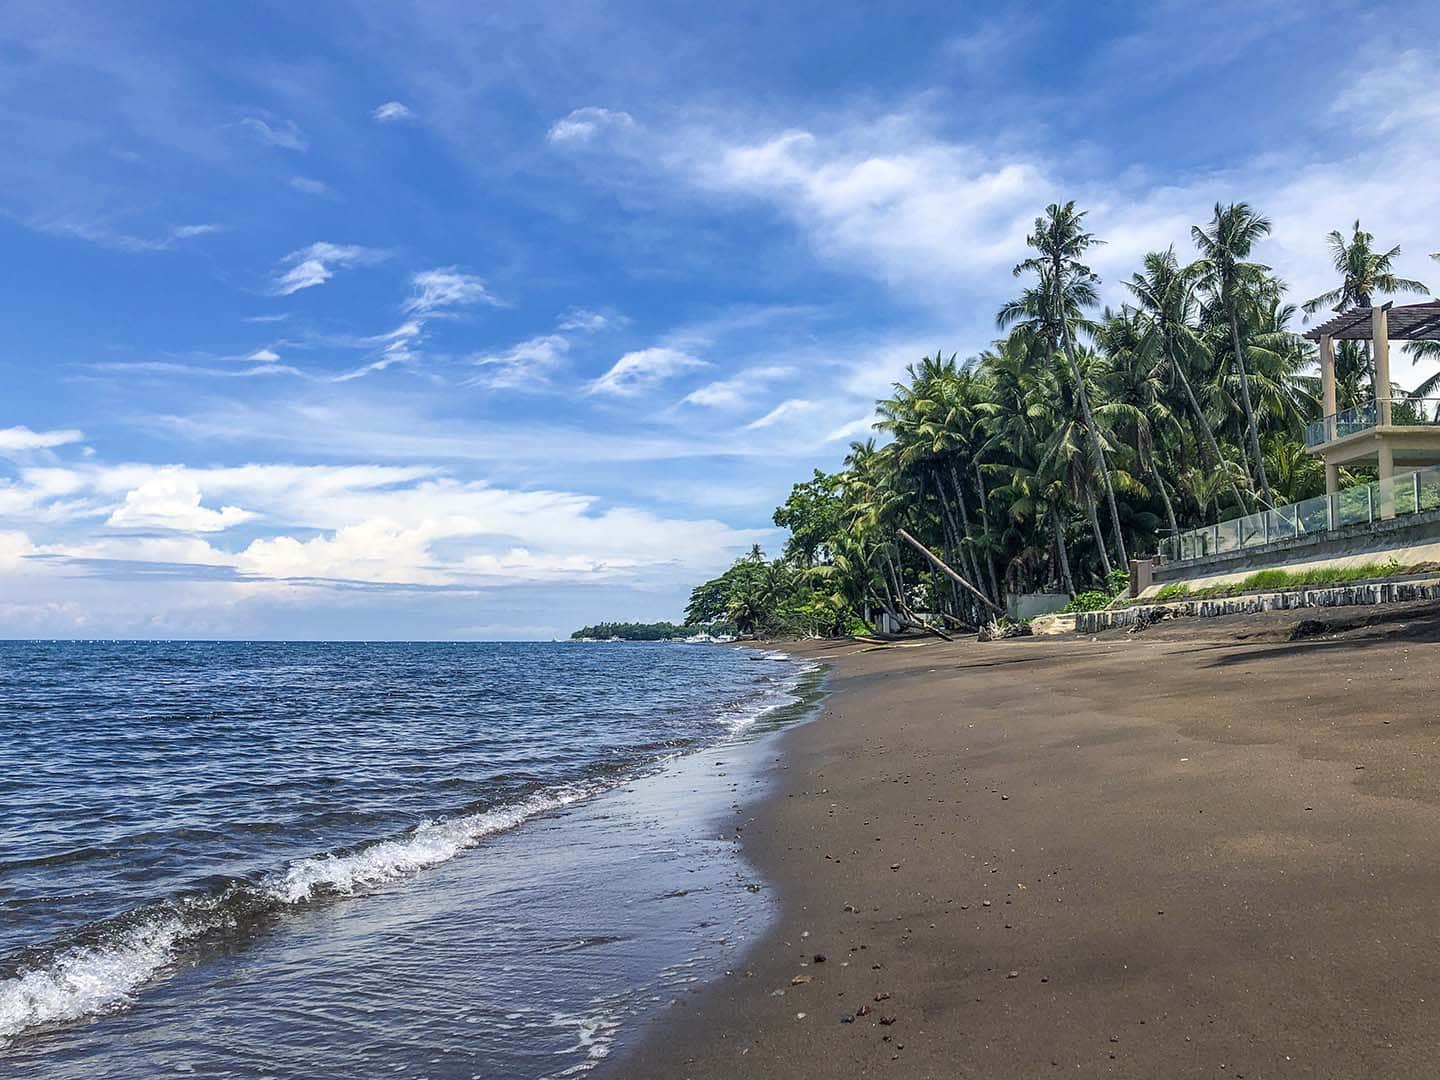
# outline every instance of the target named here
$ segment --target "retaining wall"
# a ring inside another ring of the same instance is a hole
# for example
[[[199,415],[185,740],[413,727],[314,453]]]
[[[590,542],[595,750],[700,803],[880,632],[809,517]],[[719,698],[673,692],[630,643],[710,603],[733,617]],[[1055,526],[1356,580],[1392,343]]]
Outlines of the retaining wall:
[[[1162,604],[1139,604],[1123,608],[1077,613],[1075,630],[1080,633],[1092,633],[1135,625],[1142,613],[1164,608],[1180,616],[1209,617],[1237,614],[1258,614],[1269,611],[1371,605],[1426,600],[1440,600],[1440,577],[1421,580],[1367,583],[1202,600],[1179,600]]]

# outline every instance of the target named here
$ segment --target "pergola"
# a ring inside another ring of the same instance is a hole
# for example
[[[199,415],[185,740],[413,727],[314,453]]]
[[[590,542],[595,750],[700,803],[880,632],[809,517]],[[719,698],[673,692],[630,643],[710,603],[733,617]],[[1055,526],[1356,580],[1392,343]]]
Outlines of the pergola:
[[[1360,460],[1376,460],[1381,481],[1392,477],[1397,453],[1409,464],[1440,464],[1440,428],[1397,427],[1393,424],[1389,355],[1389,342],[1440,339],[1440,301],[1432,301],[1395,307],[1391,303],[1351,309],[1306,332],[1305,337],[1319,344],[1324,419],[1312,436],[1306,435],[1310,450],[1325,458],[1328,491],[1338,491],[1338,466]],[[1375,409],[1372,416],[1346,418],[1337,414],[1334,348],[1335,340],[1369,340],[1372,346]]]

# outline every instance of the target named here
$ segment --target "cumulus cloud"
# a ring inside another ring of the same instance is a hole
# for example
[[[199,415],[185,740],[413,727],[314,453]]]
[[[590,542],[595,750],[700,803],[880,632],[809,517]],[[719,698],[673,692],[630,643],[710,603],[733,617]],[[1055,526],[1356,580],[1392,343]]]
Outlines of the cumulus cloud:
[[[395,123],[414,119],[415,115],[411,109],[399,101],[388,101],[376,107],[370,116],[379,123]]]
[[[626,353],[605,373],[591,384],[590,392],[622,396],[631,396],[682,372],[705,366],[705,362],[677,349],[660,346]]]
[[[277,273],[273,290],[276,295],[290,295],[301,290],[321,285],[330,280],[337,270],[359,266],[373,265],[388,257],[388,252],[358,245],[341,245],[325,242],[317,242],[286,255],[280,264],[287,269]]]
[[[0,429],[0,452],[20,452],[53,448],[79,442],[84,439],[83,432],[75,429],[55,429],[40,431],[34,431],[24,425]]]
[[[636,128],[636,122],[629,113],[597,107],[583,107],[573,111],[550,128],[546,138],[553,144],[578,143],[590,142],[603,132]]]
[[[107,523],[110,527],[160,529],[187,532],[218,532],[252,519],[255,514],[235,506],[224,506],[217,510],[203,507],[201,488],[193,476],[174,470],[164,470],[126,494],[123,503],[110,514]]]
[[[245,359],[249,361],[268,364],[278,362],[281,358],[275,351],[267,347],[264,347],[249,354]]]
[[[261,117],[252,116],[241,119],[241,124],[249,130],[261,141],[269,145],[302,153],[308,149],[308,144],[299,128],[291,120],[280,123]]]
[[[460,271],[457,267],[445,267],[414,274],[411,280],[415,293],[405,306],[407,312],[423,315],[447,308],[472,305],[482,303],[492,306],[503,306],[502,302],[490,292],[480,277]]]

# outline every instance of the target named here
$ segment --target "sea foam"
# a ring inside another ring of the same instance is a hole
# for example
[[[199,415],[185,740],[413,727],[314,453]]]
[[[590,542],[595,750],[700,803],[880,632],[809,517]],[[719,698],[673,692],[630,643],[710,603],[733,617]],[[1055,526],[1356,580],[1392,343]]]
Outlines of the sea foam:
[[[0,1046],[26,1031],[65,1023],[129,1005],[136,990],[164,972],[184,945],[238,921],[246,912],[268,912],[330,896],[347,895],[385,884],[447,861],[488,836],[516,826],[531,817],[575,803],[598,790],[578,785],[534,795],[514,804],[449,819],[425,822],[400,838],[379,841],[353,851],[303,858],[253,883],[235,883],[217,894],[164,902],[152,909],[134,912],[101,931],[99,942],[60,949],[40,964],[0,982]]]

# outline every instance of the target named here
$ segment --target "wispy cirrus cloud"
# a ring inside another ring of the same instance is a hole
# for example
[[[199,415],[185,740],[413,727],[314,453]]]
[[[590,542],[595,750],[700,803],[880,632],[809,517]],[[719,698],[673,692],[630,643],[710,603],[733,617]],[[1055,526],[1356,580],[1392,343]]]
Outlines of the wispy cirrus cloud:
[[[411,120],[415,119],[415,113],[407,106],[401,102],[392,100],[381,104],[374,109],[371,114],[372,118],[379,123],[388,124]]]
[[[342,245],[326,242],[317,242],[287,255],[280,264],[287,269],[276,274],[273,291],[276,295],[284,296],[324,284],[332,278],[337,270],[361,266],[373,265],[389,257],[389,253],[383,250],[357,245]]]
[[[290,121],[277,122],[272,118],[256,116],[247,116],[239,122],[258,139],[268,145],[297,152],[304,152],[308,150],[308,143],[297,125]]]
[[[410,278],[415,293],[403,308],[406,312],[423,316],[433,314],[444,309],[482,304],[497,307],[504,306],[504,302],[490,292],[483,279],[452,266],[416,273]]]
[[[745,425],[746,430],[754,431],[774,426],[787,418],[812,411],[817,407],[815,402],[803,399],[786,399],[759,418]]]
[[[332,187],[324,181],[315,178],[302,176],[294,176],[287,183],[292,189],[302,193],[317,196],[333,196],[335,193]]]
[[[591,106],[576,109],[554,124],[547,133],[547,140],[554,144],[589,142],[602,132],[633,129],[638,126],[630,113]]]
[[[658,346],[626,353],[606,372],[590,384],[590,393],[626,397],[636,395],[682,372],[706,366],[706,362],[672,347]]]
[[[681,403],[710,408],[734,408],[746,402],[775,382],[789,377],[796,372],[793,367],[774,365],[761,365],[750,368],[735,376],[703,385],[685,396]]]
[[[500,352],[477,355],[472,361],[486,370],[473,381],[493,389],[533,389],[547,384],[551,375],[559,368],[570,349],[570,340],[562,334],[547,334],[528,339]]]

